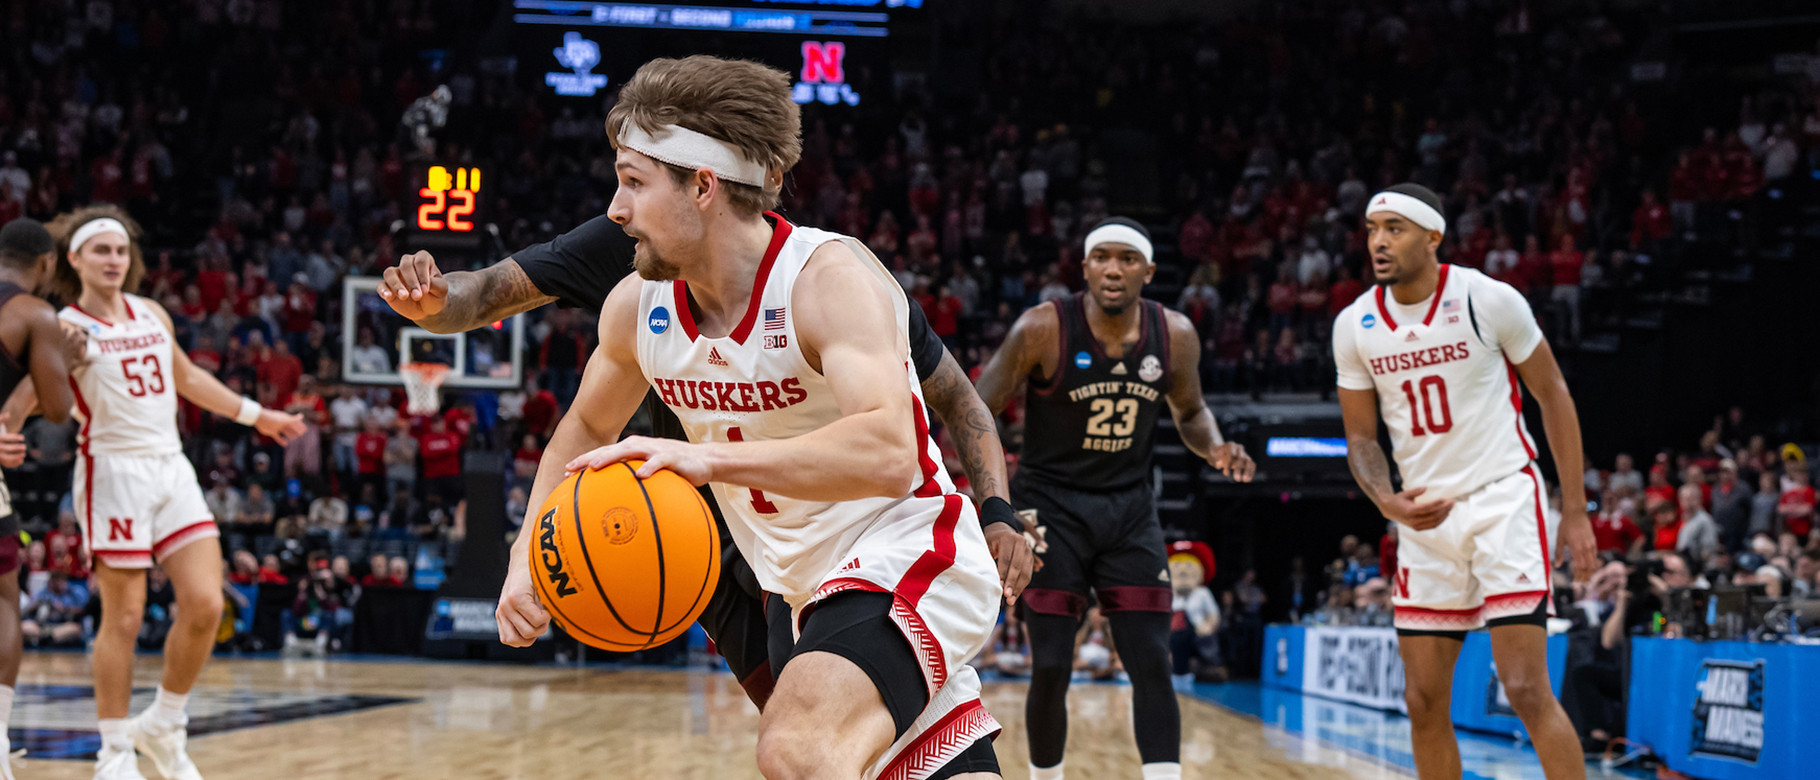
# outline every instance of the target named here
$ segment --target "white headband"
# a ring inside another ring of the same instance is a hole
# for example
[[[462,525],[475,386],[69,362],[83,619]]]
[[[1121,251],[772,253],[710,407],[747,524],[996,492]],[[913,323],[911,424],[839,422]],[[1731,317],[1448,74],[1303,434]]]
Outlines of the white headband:
[[[1136,229],[1123,224],[1111,223],[1096,228],[1087,235],[1084,245],[1084,254],[1090,254],[1095,247],[1104,243],[1121,243],[1130,245],[1138,250],[1148,263],[1155,265],[1152,242]]]
[[[734,146],[718,139],[677,125],[664,125],[655,134],[647,132],[629,120],[623,126],[618,142],[620,146],[635,150],[662,162],[689,169],[709,169],[722,179],[761,188],[765,186],[767,170],[763,164],[749,160]]]
[[[1427,203],[1417,198],[1401,193],[1390,191],[1383,191],[1372,197],[1370,205],[1366,210],[1367,214],[1383,211],[1395,212],[1424,228],[1446,234],[1446,221],[1443,215]]]
[[[79,250],[84,243],[95,236],[104,233],[117,233],[130,240],[130,234],[125,226],[118,220],[111,218],[103,217],[85,223],[75,231],[70,242],[70,251]]]

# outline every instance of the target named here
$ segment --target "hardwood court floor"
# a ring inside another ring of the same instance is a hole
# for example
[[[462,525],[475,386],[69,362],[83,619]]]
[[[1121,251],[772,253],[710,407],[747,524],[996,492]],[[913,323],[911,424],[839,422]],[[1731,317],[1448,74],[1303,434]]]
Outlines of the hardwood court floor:
[[[190,752],[207,780],[262,780],[462,778],[466,780],[685,779],[759,778],[753,763],[757,714],[729,675],[697,672],[439,663],[215,659],[192,694],[192,723],[229,723],[223,730],[191,738]],[[1405,778],[1411,773],[1370,758],[1336,751],[1196,699],[1182,697],[1184,778]],[[1076,684],[1072,690],[1068,777],[1079,780],[1120,780],[1138,777],[1138,761],[1129,726],[1129,687]],[[94,728],[86,655],[28,653],[19,680],[21,703],[14,708],[13,735],[39,728],[45,734],[85,734]],[[1007,729],[996,744],[1007,778],[1028,778],[1020,683],[989,684],[986,704]],[[92,777],[91,761],[46,759],[39,752],[18,775],[23,780],[77,780]],[[141,709],[157,679],[158,658],[139,658],[134,711]],[[367,708],[310,716],[308,702],[344,702],[355,699]],[[141,771],[156,779],[151,761],[140,759]]]

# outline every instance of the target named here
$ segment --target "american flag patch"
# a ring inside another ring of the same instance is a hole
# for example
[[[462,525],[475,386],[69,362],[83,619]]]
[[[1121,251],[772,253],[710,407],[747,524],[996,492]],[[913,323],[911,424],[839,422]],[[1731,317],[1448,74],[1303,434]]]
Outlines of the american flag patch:
[[[1458,299],[1451,299],[1442,301],[1442,312],[1457,312],[1459,308],[1459,303]]]
[[[763,317],[765,330],[782,330],[785,326],[785,314],[786,310],[783,306],[778,308],[768,308],[764,310]]]

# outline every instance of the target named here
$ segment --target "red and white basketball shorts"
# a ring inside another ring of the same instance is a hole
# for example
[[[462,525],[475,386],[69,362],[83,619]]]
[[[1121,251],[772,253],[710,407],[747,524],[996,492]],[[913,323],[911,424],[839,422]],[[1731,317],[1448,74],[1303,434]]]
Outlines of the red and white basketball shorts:
[[[960,495],[943,495],[938,511],[874,525],[850,550],[850,562],[827,576],[809,599],[792,607],[792,628],[800,634],[803,609],[838,592],[857,590],[893,593],[895,602],[890,616],[909,642],[929,692],[928,704],[904,734],[862,775],[869,780],[924,780],[981,738],[997,735],[1001,727],[980,702],[981,682],[968,661],[987,645],[1003,592],[972,503]]]
[[[164,455],[99,455],[78,457],[74,473],[74,510],[84,529],[84,540],[93,555],[113,568],[150,568],[155,557],[161,561],[190,542],[219,535],[192,465],[181,453]]]
[[[1554,529],[1544,510],[1545,500],[1534,464],[1457,500],[1445,522],[1423,532],[1400,526],[1393,589],[1396,628],[1409,631],[1468,631],[1505,619],[1551,613],[1550,591],[1551,558]]]

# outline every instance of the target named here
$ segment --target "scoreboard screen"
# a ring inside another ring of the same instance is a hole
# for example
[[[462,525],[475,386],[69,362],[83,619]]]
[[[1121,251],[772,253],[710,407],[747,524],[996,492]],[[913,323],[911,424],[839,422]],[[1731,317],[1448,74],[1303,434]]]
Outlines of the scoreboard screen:
[[[567,0],[514,0],[514,49],[547,94],[563,97],[594,98],[629,79],[639,65],[653,58],[703,53],[756,60],[796,75],[792,96],[798,103],[855,106],[863,99],[848,78],[861,67],[884,73],[893,23],[922,6],[921,0],[762,0],[650,3]]]

